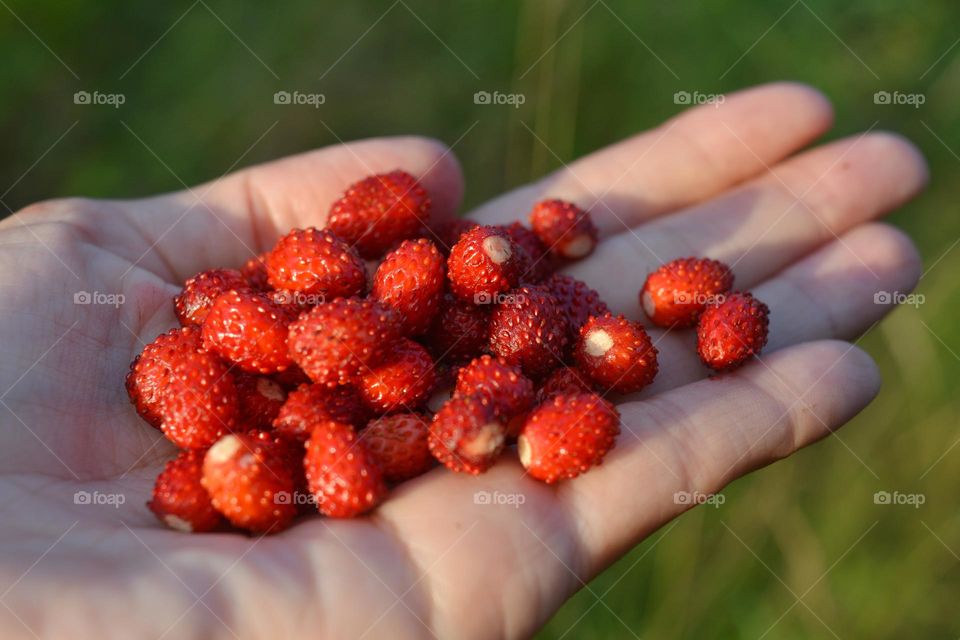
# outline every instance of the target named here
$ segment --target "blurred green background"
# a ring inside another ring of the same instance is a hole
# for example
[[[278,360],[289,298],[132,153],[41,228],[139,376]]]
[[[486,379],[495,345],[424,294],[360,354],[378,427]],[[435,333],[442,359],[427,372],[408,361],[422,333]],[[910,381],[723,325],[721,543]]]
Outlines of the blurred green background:
[[[178,2],[158,3],[2,0],[0,8],[0,129],[5,151],[0,158],[0,183],[13,185],[0,198],[12,211],[32,201],[62,195],[124,197],[176,189],[218,176],[239,161],[243,165],[353,138],[410,132],[434,136],[453,144],[468,177],[467,207],[555,168],[563,162],[653,125],[676,112],[675,91],[722,92],[773,79],[797,79],[819,86],[837,107],[836,137],[875,126],[905,133],[923,149],[932,167],[932,188],[892,218],[918,242],[928,269],[919,286],[926,303],[899,309],[860,342],[882,365],[885,388],[877,402],[836,437],[728,487],[724,505],[699,507],[649,539],[569,601],[542,632],[542,637],[745,638],[955,638],[960,636],[957,596],[960,589],[959,430],[960,329],[957,325],[960,218],[956,214],[960,161],[960,43],[960,4],[946,0],[912,4],[883,0],[857,4],[826,0],[648,3],[581,0],[566,2],[287,2],[279,3]],[[479,90],[523,93],[528,99],[520,108],[477,106],[472,95]],[[272,96],[279,90],[326,94],[321,107],[276,105]],[[120,108],[74,104],[75,91],[124,94]],[[924,95],[921,106],[875,104],[874,92],[895,91]],[[922,507],[874,504],[876,491],[924,495]]]

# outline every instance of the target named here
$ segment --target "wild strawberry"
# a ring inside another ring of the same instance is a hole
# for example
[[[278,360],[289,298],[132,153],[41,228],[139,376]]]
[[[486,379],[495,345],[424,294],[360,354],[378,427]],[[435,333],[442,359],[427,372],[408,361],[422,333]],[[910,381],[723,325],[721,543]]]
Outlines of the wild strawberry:
[[[476,475],[486,471],[496,461],[504,447],[507,429],[502,419],[498,418],[493,407],[484,396],[456,396],[444,404],[434,416],[430,427],[429,448],[434,457],[451,470]]]
[[[199,327],[191,327],[177,328],[159,336],[142,351],[132,362],[125,381],[127,393],[138,414],[151,425],[159,429],[162,421],[161,401],[169,384],[173,366],[181,353],[201,350],[201,335]]]
[[[510,365],[519,365],[525,374],[534,379],[541,378],[561,363],[569,342],[566,318],[554,295],[543,285],[531,285],[517,288],[503,296],[503,301],[495,307],[491,318],[489,344],[490,350]]]
[[[575,477],[600,464],[604,456],[615,444],[616,437],[619,433],[619,413],[612,405],[594,394],[559,395],[533,411],[528,418],[518,439],[518,451],[520,459],[528,474],[537,479],[550,483]]]
[[[539,283],[548,278],[557,266],[555,256],[549,252],[547,248],[533,231],[524,226],[519,222],[515,222],[503,227],[517,246],[521,248],[526,258],[521,267],[519,282],[524,283]]]
[[[595,385],[621,393],[630,393],[638,391],[652,382],[658,371],[657,351],[643,327],[620,316],[609,314],[599,317],[590,317],[581,329],[579,339],[574,348],[574,357],[578,367]]]
[[[564,259],[581,259],[592,253],[598,241],[598,232],[589,213],[574,204],[561,200],[553,199],[536,203],[530,215],[530,221],[532,229],[549,251]]]
[[[386,496],[387,488],[374,458],[349,424],[332,421],[324,421],[315,426],[308,441],[304,463],[309,487],[316,499],[319,510],[327,516],[342,518],[354,517],[375,508]]]
[[[433,466],[434,460],[430,453],[428,445],[429,422],[417,413],[400,413],[372,420],[362,432],[360,437],[377,466],[381,469],[384,479],[391,483],[399,483],[425,473]]]
[[[235,376],[241,419],[248,426],[259,429],[268,429],[277,416],[287,397],[287,393],[279,383],[267,377],[241,373]]]
[[[174,301],[176,314],[182,325],[202,325],[204,320],[217,297],[233,289],[241,290],[249,287],[247,280],[239,271],[231,269],[211,269],[200,273],[187,280],[182,291],[175,297]]]
[[[425,238],[405,241],[396,249],[388,254],[380,264],[374,277],[372,294],[382,305],[395,311],[404,335],[420,335],[427,331],[437,314],[445,285],[445,261],[433,243]]]
[[[517,286],[524,255],[506,232],[500,227],[480,226],[464,233],[451,250],[448,262],[448,275],[451,291],[460,299],[478,304],[489,304],[496,295]]]
[[[722,302],[716,302],[708,305],[701,316],[697,328],[698,352],[702,361],[709,367],[718,371],[733,369],[760,352],[768,338],[769,308],[749,293],[733,292],[726,296]]]
[[[441,253],[446,256],[449,255],[451,249],[460,239],[463,234],[479,226],[476,222],[463,218],[458,217],[453,219],[445,220],[432,226],[433,236]]]
[[[211,309],[203,325],[203,341],[206,348],[217,353],[246,372],[266,374],[282,371],[291,365],[287,347],[288,326],[294,316],[287,310],[275,304],[262,294],[249,291],[232,291],[219,297]]]
[[[386,174],[370,176],[350,186],[342,197],[332,205],[328,222],[329,229],[357,248],[362,257],[375,259],[400,242],[418,236],[430,221],[431,203],[429,196],[414,177],[405,172],[397,170]]]
[[[434,362],[424,347],[409,339],[403,338],[396,341],[387,354],[371,367],[361,372],[357,387],[366,404],[380,414],[403,409],[411,411],[419,407],[429,396],[435,381]]]
[[[213,506],[209,495],[201,484],[204,453],[200,451],[181,451],[177,457],[167,463],[155,482],[152,500],[146,504],[154,514],[170,528],[185,532],[204,532],[216,529],[222,522],[222,516]]]
[[[362,294],[366,288],[366,268],[356,251],[339,237],[327,230],[309,228],[304,230],[296,229],[281,238],[267,256],[266,260],[269,282],[273,288],[298,291],[315,296],[321,296],[327,300],[339,297],[347,297]]]
[[[267,298],[276,305],[286,310],[288,314],[295,318],[317,305],[326,301],[326,297],[319,294],[308,294],[303,292],[286,289],[276,289],[263,293]]]
[[[674,260],[663,265],[648,276],[640,292],[641,307],[654,324],[664,327],[676,326],[683,327],[694,325],[708,303],[716,301],[732,288],[734,277],[729,267],[718,261],[690,257]]]
[[[483,355],[460,369],[457,376],[456,393],[462,396],[480,395],[486,397],[499,416],[507,421],[530,410],[534,399],[533,383],[522,374],[519,367],[509,365],[501,359]]]
[[[233,374],[219,358],[208,352],[195,350],[179,353],[172,365],[170,376],[162,391],[161,413],[162,417],[161,429],[168,439],[181,448],[188,449],[204,449],[213,444],[220,436],[235,429],[239,424],[239,401]]]
[[[538,390],[537,395],[537,400],[540,405],[559,395],[566,395],[586,393],[594,393],[596,390],[586,374],[574,368],[563,366],[553,371],[546,379]]]
[[[296,507],[292,498],[296,488],[290,460],[283,447],[273,441],[260,438],[255,434],[229,434],[217,441],[207,452],[204,458],[202,484],[209,493],[213,506],[234,525],[255,533],[276,533],[288,527],[296,513]]]
[[[318,384],[304,384],[288,395],[286,400],[273,422],[275,430],[288,438],[303,441],[308,438],[313,427],[323,421],[332,420],[349,424],[357,428],[363,427],[369,418],[369,412],[356,389],[350,386],[343,386],[332,388]]]
[[[431,349],[437,360],[448,360],[452,362],[459,362],[470,359],[480,354],[488,342],[491,305],[476,305],[469,301],[460,300],[448,292],[440,302],[437,316],[427,336]]]
[[[240,271],[250,287],[256,290],[265,291],[270,289],[266,264],[266,253],[252,257],[241,267]]]
[[[290,353],[293,359],[313,381],[333,387],[339,384],[349,384],[358,380],[361,373],[377,363],[392,342],[400,336],[395,315],[373,300],[353,298],[339,298],[329,302],[319,305],[290,325],[289,340]]]
[[[571,343],[576,342],[581,328],[590,316],[602,316],[607,313],[609,309],[598,293],[583,282],[567,275],[554,274],[543,283],[557,299],[566,317],[570,334]]]

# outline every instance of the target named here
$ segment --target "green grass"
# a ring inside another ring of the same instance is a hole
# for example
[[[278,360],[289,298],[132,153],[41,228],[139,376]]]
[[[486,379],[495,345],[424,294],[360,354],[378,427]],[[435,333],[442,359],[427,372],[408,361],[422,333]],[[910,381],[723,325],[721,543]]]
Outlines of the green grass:
[[[720,92],[772,79],[791,78],[820,86],[836,103],[836,137],[872,127],[900,131],[918,142],[930,161],[934,181],[927,194],[892,218],[914,237],[931,268],[919,285],[927,303],[898,311],[861,340],[883,369],[885,389],[877,401],[839,435],[729,487],[723,507],[696,509],[645,542],[567,603],[542,632],[542,637],[603,638],[632,636],[693,638],[926,637],[958,637],[955,597],[960,584],[959,447],[955,448],[960,411],[954,385],[960,374],[960,301],[955,286],[960,250],[949,250],[960,232],[956,206],[960,137],[955,98],[960,88],[960,45],[938,60],[956,41],[960,6],[945,0],[907,5],[889,0],[856,4],[824,0],[691,3],[581,2],[413,2],[396,5],[364,38],[356,40],[391,3],[208,3],[237,36],[203,6],[196,4],[168,34],[164,33],[192,4],[158,3],[147,9],[115,0],[96,3],[5,0],[37,36],[0,7],[1,134],[0,182],[17,184],[2,198],[12,210],[35,200],[61,195],[132,196],[173,189],[217,176],[242,157],[242,165],[358,137],[415,132],[454,142],[468,179],[467,206],[528,180],[578,156],[659,122],[675,112],[674,91]],[[324,92],[328,102],[318,109],[274,106],[273,93],[279,89]],[[528,100],[520,109],[475,106],[472,95],[479,89],[524,93]],[[71,96],[78,90],[124,93],[127,102],[118,110],[75,106]],[[874,91],[923,92],[927,100],[921,107],[874,105]],[[877,490],[925,494],[922,508],[874,505]],[[120,122],[124,121],[163,161],[159,161]]]

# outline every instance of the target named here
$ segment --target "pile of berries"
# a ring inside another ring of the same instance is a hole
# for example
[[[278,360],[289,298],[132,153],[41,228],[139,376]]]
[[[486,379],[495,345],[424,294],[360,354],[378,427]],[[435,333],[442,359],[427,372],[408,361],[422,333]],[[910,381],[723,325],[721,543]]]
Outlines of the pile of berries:
[[[304,512],[318,510],[329,517],[353,517],[377,507],[392,486],[418,476],[439,463],[456,472],[483,474],[513,443],[528,476],[550,483],[572,478],[601,463],[619,433],[619,413],[605,395],[635,393],[650,384],[658,372],[657,351],[641,324],[611,313],[596,291],[557,268],[590,255],[599,238],[589,213],[568,202],[547,199],[534,205],[529,225],[481,226],[462,219],[431,225],[429,195],[411,175],[398,171],[367,178],[351,186],[331,208],[327,229],[295,229],[240,269],[210,269],[189,279],[173,303],[181,325],[156,338],[132,363],[125,385],[138,414],[182,450],[158,476],[150,509],[171,528],[199,533],[231,526],[254,533],[279,532]],[[665,327],[697,326],[698,350],[704,364],[717,371],[730,370],[760,351],[767,339],[767,307],[747,293],[730,292],[734,278],[727,267],[713,260],[688,258],[668,263],[649,276],[640,293],[640,304],[653,323]]]

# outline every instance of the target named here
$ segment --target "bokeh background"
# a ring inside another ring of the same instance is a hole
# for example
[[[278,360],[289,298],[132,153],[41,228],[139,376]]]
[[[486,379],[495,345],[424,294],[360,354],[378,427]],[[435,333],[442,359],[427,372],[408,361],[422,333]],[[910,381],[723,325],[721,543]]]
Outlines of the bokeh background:
[[[467,207],[677,113],[676,91],[718,93],[773,79],[797,79],[818,86],[832,98],[838,112],[834,138],[872,127],[902,132],[919,144],[932,164],[931,190],[891,218],[916,239],[926,262],[919,305],[902,307],[859,342],[881,363],[885,387],[877,401],[842,432],[842,442],[835,437],[730,486],[721,505],[696,508],[646,541],[568,602],[541,632],[543,638],[763,638],[957,638],[960,634],[957,598],[960,587],[960,397],[960,328],[958,324],[960,137],[960,4],[947,0],[908,4],[893,1],[771,0],[660,3],[602,0],[524,2],[436,1],[234,3],[206,0],[149,4],[112,0],[0,0],[0,186],[5,214],[35,200],[66,195],[125,197],[175,189],[219,176],[231,168],[353,138],[415,132],[453,143],[467,175]],[[475,91],[522,93],[521,106],[475,104]],[[321,106],[274,104],[276,91],[324,94]],[[122,106],[75,104],[77,91],[123,94]],[[877,104],[877,91],[921,96],[922,104]],[[875,493],[908,495],[923,505],[876,504]]]

